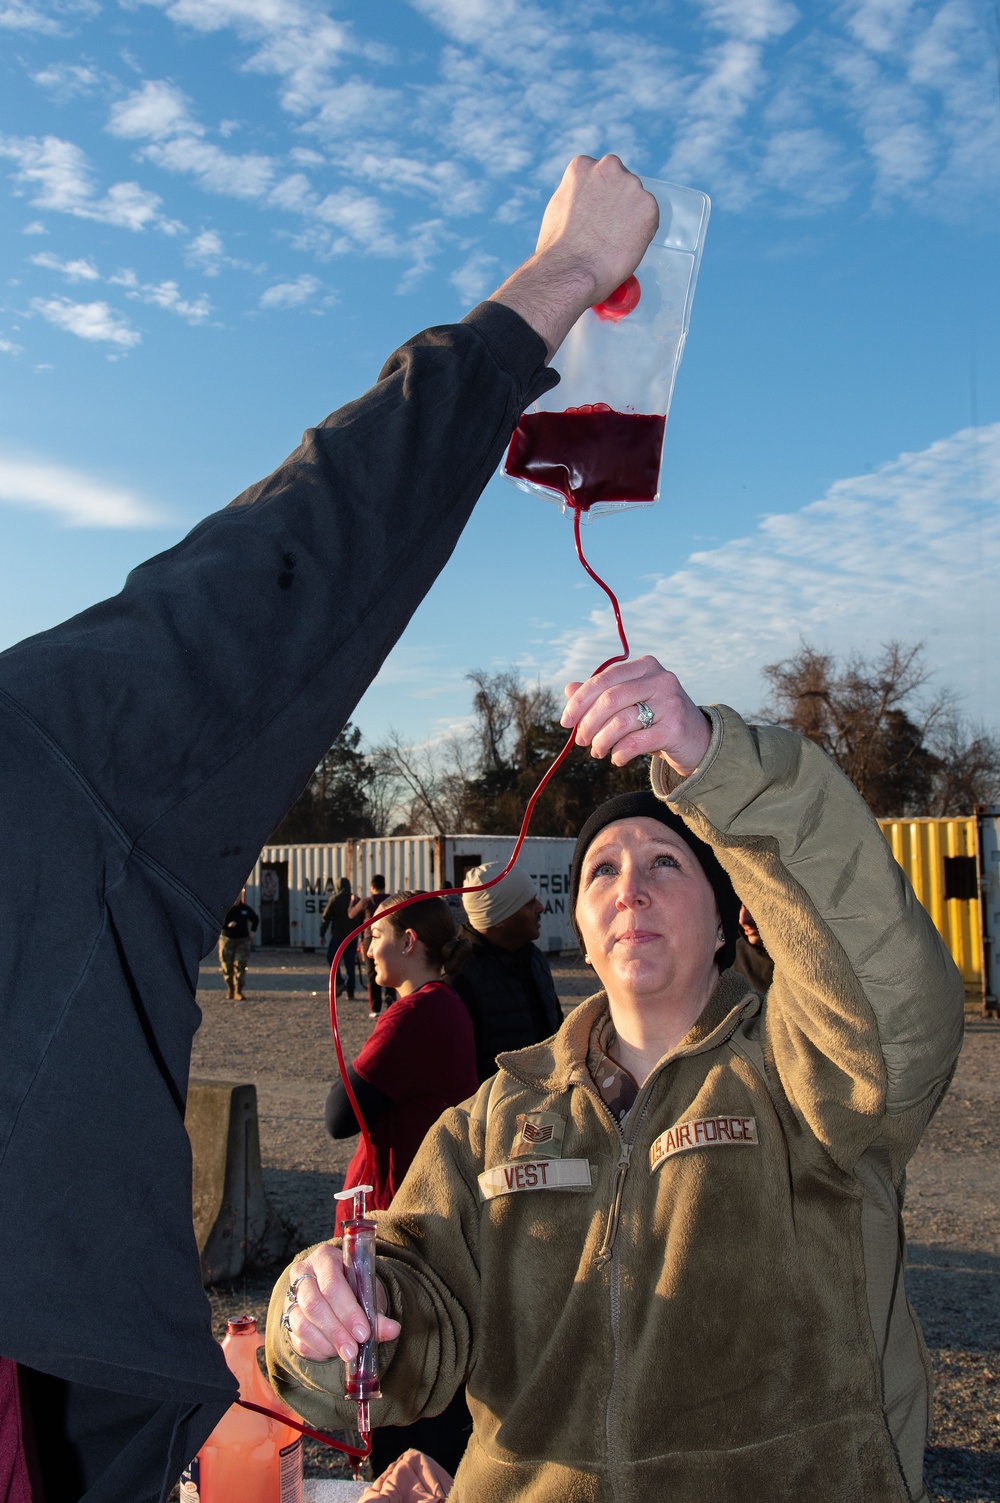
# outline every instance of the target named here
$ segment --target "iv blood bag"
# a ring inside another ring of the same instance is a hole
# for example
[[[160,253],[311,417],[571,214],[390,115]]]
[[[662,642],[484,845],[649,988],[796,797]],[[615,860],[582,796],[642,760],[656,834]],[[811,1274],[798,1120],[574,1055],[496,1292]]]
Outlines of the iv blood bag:
[[[581,511],[586,518],[627,507],[653,504],[659,496],[664,431],[676,373],[682,355],[710,208],[709,197],[695,189],[644,179],[643,186],[658,200],[660,225],[634,275],[576,322],[554,358],[562,380],[522,415],[501,469],[520,488]]]

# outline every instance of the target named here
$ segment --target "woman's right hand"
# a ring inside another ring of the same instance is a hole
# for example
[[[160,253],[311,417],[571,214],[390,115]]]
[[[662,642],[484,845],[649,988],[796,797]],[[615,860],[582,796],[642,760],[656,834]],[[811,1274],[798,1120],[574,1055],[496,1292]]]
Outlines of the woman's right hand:
[[[288,1310],[287,1329],[291,1346],[298,1355],[313,1361],[326,1361],[338,1356],[346,1362],[357,1356],[358,1344],[369,1338],[369,1324],[346,1279],[340,1247],[327,1242],[292,1265],[288,1273],[290,1284],[298,1283],[295,1301]],[[387,1299],[381,1282],[376,1280],[378,1309],[376,1337],[381,1342],[396,1339],[400,1333],[400,1324],[386,1315]]]

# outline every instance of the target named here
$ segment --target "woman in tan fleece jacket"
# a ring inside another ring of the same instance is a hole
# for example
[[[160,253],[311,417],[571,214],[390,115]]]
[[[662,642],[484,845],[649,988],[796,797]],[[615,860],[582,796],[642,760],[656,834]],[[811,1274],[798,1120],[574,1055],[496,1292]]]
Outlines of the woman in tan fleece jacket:
[[[374,1422],[399,1424],[441,1409],[464,1382],[475,1428],[452,1494],[455,1503],[757,1503],[913,1503],[921,1498],[929,1384],[923,1342],[903,1289],[902,1205],[905,1165],[948,1082],[961,1041],[963,984],[856,791],[816,746],[778,727],[751,728],[724,706],[701,711],[657,661],[644,657],[569,689],[564,723],[578,726],[578,742],[618,763],[652,752],[654,805],[637,796],[599,810],[584,829],[574,863],[577,926],[603,989],[574,1011],[551,1041],[502,1057],[496,1078],[436,1124],[379,1228],[383,1394]],[[326,1243],[297,1259],[275,1290],[268,1330],[270,1373],[281,1395],[315,1424],[350,1424],[339,1361],[368,1330],[343,1280],[337,1247]],[[776,968],[766,1001],[728,968],[735,899],[721,867],[753,911]],[[289,1306],[289,1279],[305,1276]]]

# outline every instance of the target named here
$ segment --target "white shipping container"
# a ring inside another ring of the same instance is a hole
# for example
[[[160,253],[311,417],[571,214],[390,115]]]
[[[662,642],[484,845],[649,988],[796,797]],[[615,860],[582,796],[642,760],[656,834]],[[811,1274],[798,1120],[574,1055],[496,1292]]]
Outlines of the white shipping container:
[[[487,861],[507,861],[513,849],[515,836],[472,835],[391,837],[343,842],[331,845],[307,844],[265,847],[247,885],[247,900],[262,917],[256,943],[308,949],[321,947],[319,928],[323,909],[343,876],[349,877],[354,893],[367,894],[373,873],[385,876],[387,892],[461,885],[466,871]],[[531,877],[543,906],[539,946],[549,952],[577,947],[570,915],[569,880],[574,840],[567,838],[527,837],[517,863]]]

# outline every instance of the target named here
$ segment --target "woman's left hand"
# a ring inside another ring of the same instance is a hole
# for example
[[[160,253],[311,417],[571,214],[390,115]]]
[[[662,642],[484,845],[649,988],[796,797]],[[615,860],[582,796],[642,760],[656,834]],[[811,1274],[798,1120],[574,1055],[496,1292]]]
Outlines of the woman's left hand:
[[[680,776],[688,776],[697,768],[711,742],[711,727],[706,716],[685,691],[676,676],[649,655],[612,666],[584,682],[567,684],[565,691],[568,701],[560,720],[564,727],[577,726],[576,744],[590,747],[593,757],[610,756],[613,765],[621,766],[637,756],[661,753]],[[642,728],[637,705],[647,705],[654,717],[647,730]]]

